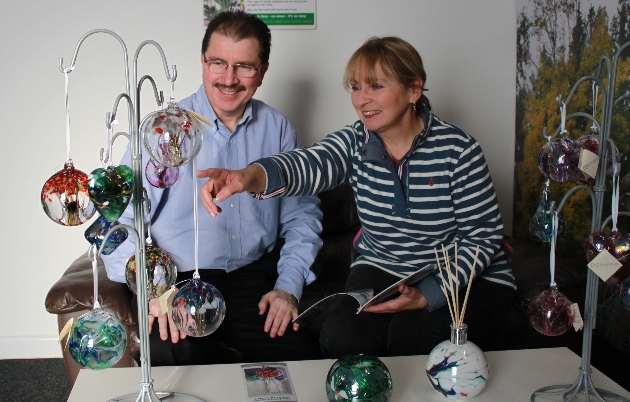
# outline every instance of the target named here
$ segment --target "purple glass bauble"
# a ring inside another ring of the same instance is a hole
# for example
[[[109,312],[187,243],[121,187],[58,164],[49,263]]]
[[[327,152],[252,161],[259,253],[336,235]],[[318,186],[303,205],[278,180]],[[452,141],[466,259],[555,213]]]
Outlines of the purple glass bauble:
[[[174,323],[181,331],[190,336],[197,337],[202,337],[213,333],[221,324],[224,318],[226,310],[225,300],[219,291],[213,286],[198,279],[192,279],[178,291],[172,301],[170,313]]]
[[[43,209],[49,218],[55,222],[65,226],[76,226],[87,222],[94,214],[96,210],[90,198],[88,191],[88,175],[80,170],[74,168],[72,161],[68,161],[64,164],[64,168],[56,173],[47,180],[41,191],[41,201]]]
[[[590,263],[599,253],[606,250],[622,264],[616,272],[605,281],[608,285],[614,286],[623,280],[630,276],[630,235],[622,234],[617,231],[613,231],[610,235],[600,232],[596,232],[589,235],[586,239],[584,245],[587,259]]]
[[[120,224],[118,221],[111,223],[101,216],[85,231],[84,235],[87,241],[100,249],[102,245],[101,254],[106,255],[110,254],[121,244],[128,238],[128,231],[124,228],[120,228],[111,233],[103,245],[103,241],[105,236],[110,229]]]
[[[582,173],[578,167],[579,159],[579,146],[572,140],[566,136],[566,133],[561,133],[558,137],[550,141],[543,146],[538,156],[538,165],[541,172],[550,179],[560,183],[569,182],[578,179]]]
[[[151,113],[143,119],[140,129],[147,150],[151,158],[159,164],[164,166],[177,167],[190,162],[198,153],[201,148],[202,134],[199,122],[184,109],[180,108],[176,102],[171,101],[165,109]]]
[[[540,293],[531,300],[528,306],[528,313],[532,326],[539,332],[544,335],[551,336],[556,336],[564,334],[571,326],[573,322],[573,313],[571,309],[571,303],[565,295],[558,291],[557,286],[551,286],[550,288]]]
[[[578,152],[585,150],[589,151],[597,155],[599,146],[599,134],[597,129],[593,127],[588,134],[586,134],[578,139],[575,143],[579,146]],[[613,175],[614,171],[613,163],[611,155],[611,147],[608,147],[607,153],[606,176],[609,177]],[[591,186],[595,185],[595,179],[581,172],[580,177],[577,179],[581,182]],[[615,159],[618,164],[621,160],[621,156],[618,148],[614,147],[616,158]]]
[[[178,180],[179,174],[179,167],[170,167],[161,165],[153,160],[151,158],[147,163],[145,170],[145,174],[146,178],[151,185],[157,188],[166,188],[170,187]]]

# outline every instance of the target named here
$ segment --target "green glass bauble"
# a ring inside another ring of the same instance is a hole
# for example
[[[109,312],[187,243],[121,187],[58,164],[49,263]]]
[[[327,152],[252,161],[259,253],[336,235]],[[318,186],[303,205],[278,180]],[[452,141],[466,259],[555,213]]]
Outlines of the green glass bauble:
[[[376,357],[362,354],[356,354],[344,357],[336,361],[332,366],[327,376],[326,383],[326,392],[328,401],[382,402],[390,401],[393,390],[392,378],[388,369],[382,361]]]

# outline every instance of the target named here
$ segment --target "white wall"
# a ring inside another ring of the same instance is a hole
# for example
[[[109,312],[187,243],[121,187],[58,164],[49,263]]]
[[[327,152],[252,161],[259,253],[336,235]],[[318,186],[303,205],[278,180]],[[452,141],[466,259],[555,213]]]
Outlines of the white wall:
[[[82,235],[88,225],[68,229],[50,221],[42,210],[39,199],[42,184],[63,165],[65,153],[64,75],[57,69],[60,56],[69,67],[78,38],[94,28],[108,28],[119,34],[129,47],[130,60],[141,41],[151,38],[163,45],[169,64],[177,64],[176,98],[182,98],[195,91],[200,83],[199,45],[203,34],[201,1],[176,2],[163,0],[53,1],[34,0],[3,2],[0,18],[2,61],[0,68],[0,113],[3,123],[0,152],[1,179],[0,218],[2,225],[0,248],[3,257],[0,302],[4,310],[0,324],[0,358],[60,357],[57,341],[56,317],[45,312],[44,300],[48,290],[70,263],[89,246]],[[309,144],[357,119],[346,92],[341,87],[341,73],[350,54],[370,36],[397,35],[411,42],[423,56],[427,73],[428,94],[437,115],[461,126],[479,140],[485,152],[496,187],[507,233],[511,233],[514,135],[515,42],[515,1],[413,0],[380,1],[374,0],[319,0],[317,7],[317,29],[304,31],[273,31],[271,67],[257,96],[285,113],[299,130],[304,144]],[[101,33],[87,39],[79,53],[75,71],[70,74],[72,155],[76,167],[88,173],[100,165],[97,152],[106,144],[105,113],[111,110],[116,96],[124,90],[122,55],[118,41]],[[141,52],[140,74],[152,74],[167,97],[170,93],[156,50],[148,48]],[[154,110],[149,85],[144,88],[142,106],[144,113]],[[118,114],[122,123],[117,129],[126,131],[124,102]],[[114,159],[121,158],[122,138],[115,151]]]

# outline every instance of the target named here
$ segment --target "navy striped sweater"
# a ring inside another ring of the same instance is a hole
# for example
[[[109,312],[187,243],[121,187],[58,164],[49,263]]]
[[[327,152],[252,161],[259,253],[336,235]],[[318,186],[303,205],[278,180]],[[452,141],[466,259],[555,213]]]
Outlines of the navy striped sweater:
[[[477,248],[479,253],[474,276],[516,289],[515,282],[508,260],[510,254],[502,247],[503,227],[496,196],[482,150],[476,140],[459,128],[442,120],[423,107],[418,112],[424,120],[424,130],[416,136],[408,153],[395,165],[377,133],[366,130],[360,120],[305,149],[299,149],[256,161],[265,169],[267,176],[267,189],[256,197],[262,198],[315,194],[345,183],[350,184],[353,188],[362,230],[355,245],[360,255],[352,265],[369,264],[402,278],[429,264],[436,265],[435,248],[442,259],[442,245],[449,252],[453,272],[457,266],[460,289],[467,286]],[[428,300],[430,312],[446,304],[438,270],[434,274],[424,279],[418,286]],[[455,265],[455,243],[458,249],[458,259]]]

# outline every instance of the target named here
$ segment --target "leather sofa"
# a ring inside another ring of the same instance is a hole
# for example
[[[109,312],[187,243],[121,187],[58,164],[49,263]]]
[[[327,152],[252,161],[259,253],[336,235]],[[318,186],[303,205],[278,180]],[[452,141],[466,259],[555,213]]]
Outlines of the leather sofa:
[[[479,345],[484,351],[495,350],[563,346],[578,350],[580,343],[580,335],[570,332],[558,337],[550,338],[537,333],[528,323],[526,310],[530,299],[549,285],[549,252],[535,244],[514,239],[507,239],[514,250],[512,265],[518,288],[517,296],[509,317],[499,330]],[[311,268],[319,278],[304,289],[300,305],[302,311],[323,297],[342,291],[351,263],[358,255],[351,244],[360,226],[357,215],[352,191],[349,186],[343,186],[320,194],[323,217],[323,246]],[[93,308],[92,264],[85,253],[74,261],[49,291],[45,303],[47,311],[58,316],[59,331],[70,318],[77,318]],[[99,278],[99,303],[103,309],[116,315],[126,327],[129,338],[127,350],[115,367],[135,366],[134,354],[139,350],[138,327],[133,315],[131,305],[132,293],[125,284],[110,281],[106,276],[102,260],[98,264]],[[560,289],[573,301],[583,302],[585,288],[586,268],[585,261],[579,261],[579,256],[576,261],[556,261],[556,280]],[[62,345],[63,359],[70,384],[73,385],[80,368]],[[310,321],[307,329],[316,337],[323,319]]]

